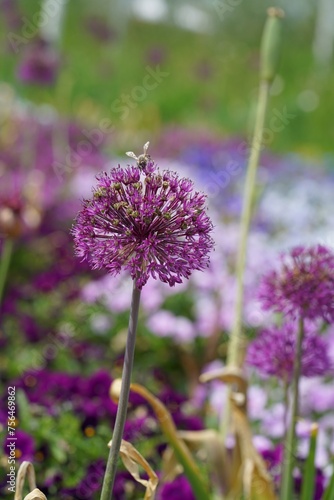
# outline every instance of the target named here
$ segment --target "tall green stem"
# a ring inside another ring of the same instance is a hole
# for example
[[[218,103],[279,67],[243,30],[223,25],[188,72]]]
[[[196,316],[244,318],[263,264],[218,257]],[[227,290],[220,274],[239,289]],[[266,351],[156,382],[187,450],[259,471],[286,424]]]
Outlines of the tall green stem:
[[[292,385],[292,395],[291,416],[290,425],[286,435],[284,451],[284,459],[282,475],[281,490],[281,500],[289,500],[292,498],[293,486],[293,471],[295,463],[295,458],[296,438],[295,431],[299,408],[299,381],[301,373],[302,344],[304,336],[304,321],[301,315],[299,322],[297,338],[294,361],[294,365]]]
[[[141,292],[137,288],[134,280],[131,306],[127,340],[122,377],[122,384],[121,391],[116,418],[115,426],[112,439],[112,444],[110,450],[101,493],[101,500],[111,500],[113,488],[117,467],[118,458],[126,419],[133,363],[135,347],[140,299]]]
[[[233,327],[228,348],[227,359],[228,366],[240,367],[243,362],[245,350],[245,343],[242,331],[242,314],[244,298],[244,280],[248,237],[255,196],[256,178],[261,148],[262,147],[265,118],[270,86],[277,73],[280,56],[282,33],[281,21],[285,13],[279,8],[272,7],[267,10],[268,15],[262,37],[260,55],[260,83],[254,129],[245,183],[239,243],[236,267],[237,288]],[[230,417],[229,398],[227,398],[222,427],[223,438],[226,437]]]
[[[3,295],[7,277],[11,259],[13,248],[13,240],[9,238],[8,238],[4,240],[1,258],[0,265],[0,306],[1,306]]]
[[[247,243],[248,238],[255,192],[257,170],[262,143],[262,138],[270,85],[269,81],[261,81],[260,86],[254,132],[248,165],[245,183],[244,198],[241,220],[241,230],[238,250],[236,270],[237,278],[237,289],[233,328],[231,334],[228,352],[228,365],[238,366],[242,358],[241,353],[244,343],[241,329],[244,294],[244,279],[246,259]]]
[[[262,142],[262,138],[266,112],[270,85],[269,81],[263,80],[260,84],[254,132],[248,164],[244,191],[242,215],[236,268],[237,286],[236,300],[234,314],[234,320],[228,348],[227,359],[228,366],[240,366],[244,357],[245,344],[241,329],[242,323],[242,315],[244,296],[244,279],[248,237],[254,200],[256,181],[256,177],[258,165]],[[227,435],[230,417],[230,403],[228,397],[225,402],[225,407],[221,426],[221,430],[224,440]]]
[[[283,423],[283,430],[284,440],[285,442],[287,431],[288,422],[289,402],[289,382],[287,378],[286,376],[283,382],[283,402],[284,406]]]

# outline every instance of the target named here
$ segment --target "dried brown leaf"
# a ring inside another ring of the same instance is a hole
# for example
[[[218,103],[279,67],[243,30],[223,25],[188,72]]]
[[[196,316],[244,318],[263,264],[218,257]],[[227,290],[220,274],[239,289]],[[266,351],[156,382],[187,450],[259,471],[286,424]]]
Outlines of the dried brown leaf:
[[[235,384],[237,387],[237,392],[245,394],[247,389],[247,380],[243,372],[240,368],[231,366],[233,367],[226,367],[212,371],[204,373],[199,377],[200,382],[205,383],[209,382],[213,380],[219,380],[227,384]]]
[[[27,461],[23,461],[19,468],[17,475],[16,482],[16,490],[14,500],[22,500],[23,494],[24,485],[26,477],[27,477],[30,491],[36,489],[36,482],[34,469],[33,464]]]
[[[144,457],[132,446],[132,444],[122,439],[120,453],[123,463],[126,468],[130,473],[135,480],[139,483],[146,487],[146,490],[144,500],[154,500],[155,494],[156,489],[158,484],[158,477]],[[139,465],[143,468],[148,475],[149,479],[142,479],[140,476]],[[111,442],[107,446],[111,446]]]
[[[162,469],[161,482],[164,483],[173,481],[178,475],[182,473],[183,469],[178,460],[173,449],[168,445],[163,453],[162,458]]]
[[[25,496],[24,500],[47,500],[47,497],[37,488],[30,493],[26,496]]]
[[[148,390],[139,384],[131,384],[130,390],[140,395],[150,404],[161,427],[171,447],[173,448],[178,460],[182,466],[198,498],[207,498],[207,486],[202,476],[201,472],[193,458],[193,457],[183,440],[179,438],[175,424],[170,413],[164,404]],[[121,385],[121,380],[117,379],[112,383],[110,390],[110,396],[116,403],[118,400],[120,395]]]
[[[24,500],[47,500],[47,498],[36,486],[36,482],[34,469],[33,464],[25,460],[20,466],[17,474],[16,485],[16,490],[14,500],[22,500],[25,480],[26,478],[28,479],[29,489],[32,490],[29,494],[24,497]]]
[[[232,398],[232,415],[236,433],[237,443],[240,449],[241,457],[240,471],[242,475],[242,481],[245,498],[251,500],[277,500],[273,487],[271,478],[266,468],[264,461],[253,445],[251,429],[245,411],[236,404]]]

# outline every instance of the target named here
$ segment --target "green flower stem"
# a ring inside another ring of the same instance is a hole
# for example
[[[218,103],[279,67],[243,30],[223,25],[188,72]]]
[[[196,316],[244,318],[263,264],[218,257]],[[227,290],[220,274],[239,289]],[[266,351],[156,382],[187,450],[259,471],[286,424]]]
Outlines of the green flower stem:
[[[121,391],[116,418],[115,426],[112,439],[112,443],[109,454],[101,494],[101,500],[112,500],[112,492],[116,473],[119,454],[126,418],[131,380],[136,338],[136,332],[137,328],[140,299],[141,292],[137,288],[134,280],[128,332],[123,369],[122,378],[122,384]]]
[[[9,238],[6,238],[3,244],[1,259],[0,264],[0,306],[1,306],[3,295],[9,268],[12,255],[13,247],[13,240]]]
[[[231,334],[228,352],[228,366],[239,366],[243,357],[242,353],[244,345],[242,333],[242,315],[244,296],[244,279],[247,248],[247,243],[255,195],[256,179],[260,153],[262,145],[262,137],[264,125],[270,85],[269,81],[262,81],[260,85],[254,133],[251,148],[246,177],[241,220],[241,231],[238,250],[236,270],[237,278],[237,292],[235,309],[234,314],[234,321]]]
[[[233,325],[227,355],[227,364],[231,367],[241,367],[244,359],[245,351],[245,341],[242,332],[242,316],[244,297],[244,280],[247,250],[247,243],[254,203],[256,184],[256,178],[260,154],[262,147],[264,126],[269,93],[270,86],[277,72],[280,57],[282,34],[281,21],[285,14],[281,9],[271,8],[267,10],[268,15],[262,37],[260,55],[260,82],[253,137],[248,164],[244,191],[242,215],[236,267],[237,289]],[[226,402],[222,425],[223,438],[226,438],[230,416],[230,396]]]
[[[284,434],[284,438],[286,438],[287,428],[288,422],[289,402],[289,382],[287,377],[286,376],[283,382],[283,399],[284,409],[283,420]]]
[[[295,454],[296,440],[295,431],[299,408],[299,381],[301,373],[302,344],[304,336],[304,321],[302,315],[299,319],[299,323],[294,361],[294,366],[292,384],[292,397],[291,418],[289,427],[286,436],[284,450],[284,457],[281,487],[281,500],[289,500],[292,498],[293,482],[293,471],[295,463]]]
[[[245,183],[241,221],[240,236],[236,266],[237,288],[237,293],[234,314],[234,321],[229,342],[227,356],[227,362],[228,366],[241,366],[244,358],[245,342],[242,333],[242,315],[244,296],[244,279],[248,237],[255,194],[257,168],[261,149],[264,124],[270,86],[270,82],[264,79],[260,84],[253,139],[252,142]],[[225,402],[225,407],[221,425],[221,432],[225,440],[228,430],[230,415],[230,390],[229,395]]]

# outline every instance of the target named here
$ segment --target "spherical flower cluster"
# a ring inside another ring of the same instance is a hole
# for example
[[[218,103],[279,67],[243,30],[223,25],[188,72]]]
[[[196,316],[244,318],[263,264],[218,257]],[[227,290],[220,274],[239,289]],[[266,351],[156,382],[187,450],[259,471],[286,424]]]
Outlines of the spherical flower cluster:
[[[322,245],[307,247],[295,247],[289,253],[282,255],[280,269],[272,271],[265,276],[260,286],[259,295],[264,308],[287,314],[295,317],[299,315],[311,319],[321,318],[330,323],[334,322],[334,252]]]
[[[111,275],[116,275],[123,269],[128,270],[140,290],[144,286],[150,276],[172,285],[182,282],[182,278],[188,278],[193,270],[201,270],[208,266],[209,260],[208,254],[213,247],[213,241],[211,237],[212,223],[206,212],[204,193],[193,192],[193,183],[188,179],[178,177],[177,173],[166,171],[160,173],[155,164],[150,159],[146,160],[142,155],[136,166],[130,166],[124,169],[119,167],[111,170],[110,174],[104,173],[97,176],[97,186],[93,191],[93,199],[84,200],[82,209],[79,213],[72,231],[74,235],[76,254],[91,265],[95,269],[106,269]]]
[[[297,334],[297,322],[289,322],[280,327],[273,327],[262,331],[258,337],[249,344],[246,361],[248,365],[256,367],[259,372],[264,375],[275,376],[285,381],[292,380],[295,353]],[[327,353],[327,346],[323,338],[319,336],[317,332],[307,326],[304,337],[302,346],[301,367],[301,374],[306,377],[319,376],[328,373],[331,369],[331,362]]]

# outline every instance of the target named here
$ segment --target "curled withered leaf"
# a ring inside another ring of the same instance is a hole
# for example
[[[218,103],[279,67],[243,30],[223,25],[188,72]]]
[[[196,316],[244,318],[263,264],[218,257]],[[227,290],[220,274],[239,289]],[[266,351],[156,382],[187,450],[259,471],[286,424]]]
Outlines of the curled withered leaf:
[[[208,489],[205,481],[202,476],[201,472],[188,448],[184,442],[177,434],[177,430],[173,420],[168,410],[163,403],[144,387],[138,384],[131,384],[130,390],[142,396],[149,404],[152,408],[169,444],[173,449],[178,461],[182,466],[185,473],[193,489],[196,499],[201,500],[208,500]],[[120,394],[121,384],[120,380],[115,380],[112,385],[110,390],[110,394],[113,400],[117,402]]]
[[[236,404],[232,397],[231,401],[232,409],[232,416],[234,424],[237,442],[237,446],[240,450],[240,476],[245,497],[248,500],[277,500],[273,487],[271,478],[266,468],[264,461],[253,445],[251,429],[245,411]]]
[[[199,378],[200,382],[205,383],[209,382],[213,380],[219,380],[226,384],[230,385],[234,392],[233,395],[238,394],[239,401],[239,405],[246,411],[247,405],[247,391],[248,383],[244,373],[241,369],[235,366],[226,367],[201,374]]]
[[[156,489],[158,484],[158,477],[144,457],[132,446],[132,444],[122,439],[120,450],[120,455],[122,459],[124,465],[129,472],[136,481],[146,487],[146,490],[144,500],[154,500],[155,494]],[[143,468],[147,474],[149,478],[148,480],[140,478],[139,465]],[[111,440],[108,444],[108,446],[111,446]]]
[[[24,500],[47,500],[47,498],[36,486],[36,482],[34,469],[33,464],[25,460],[20,466],[17,474],[16,485],[16,490],[14,500],[22,500],[25,480],[26,478],[28,479],[29,489],[32,490],[29,494],[24,497]]]
[[[236,391],[242,393],[246,393],[247,387],[247,380],[243,372],[240,368],[231,366],[232,367],[226,367],[208,372],[201,374],[199,378],[200,382],[205,383],[209,382],[213,380],[219,380],[227,384],[236,386]]]
[[[23,461],[20,466],[17,474],[16,483],[16,489],[15,493],[14,500],[22,500],[23,494],[24,485],[26,477],[27,477],[30,491],[36,489],[36,482],[34,468],[31,462],[27,461]]]
[[[161,478],[161,483],[171,482],[180,474],[183,472],[183,469],[176,457],[174,451],[171,447],[167,446],[167,447],[163,453],[162,457]]]
[[[25,496],[24,500],[47,500],[47,497],[37,488],[30,493],[26,496]]]

